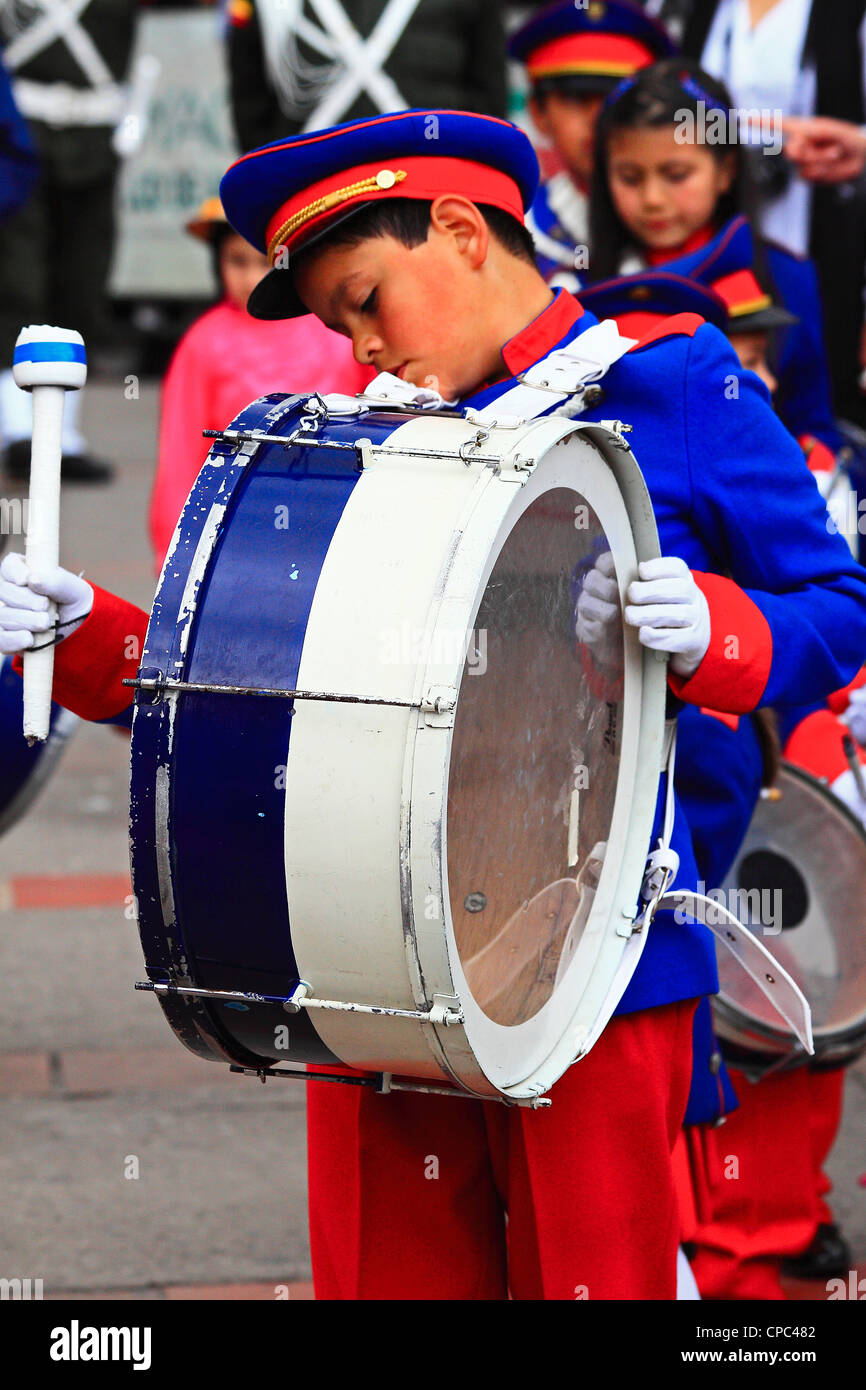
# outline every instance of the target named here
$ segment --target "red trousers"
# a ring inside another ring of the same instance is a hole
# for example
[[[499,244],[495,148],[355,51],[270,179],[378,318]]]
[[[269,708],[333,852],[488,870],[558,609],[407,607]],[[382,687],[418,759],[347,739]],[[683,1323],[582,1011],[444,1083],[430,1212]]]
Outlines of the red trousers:
[[[675,1162],[683,1219],[683,1240],[699,1246],[692,1267],[703,1298],[778,1300],[785,1298],[780,1279],[781,1258],[802,1253],[810,1244],[820,1223],[834,1220],[823,1198],[831,1188],[822,1168],[833,1144],[840,1120],[844,1074],[842,1070],[819,1073],[801,1067],[751,1085],[740,1072],[730,1071],[740,1106],[719,1128],[697,1127],[687,1132]]]
[[[399,1093],[382,1096],[365,1089],[314,1082],[308,1086],[308,1150],[312,1262],[317,1299],[387,1299],[476,1300],[523,1299],[675,1299],[680,1220],[670,1158],[686,1106],[690,1077],[693,1000],[614,1018],[587,1058],[571,1068],[551,1091],[552,1109],[536,1111],[488,1102]]]

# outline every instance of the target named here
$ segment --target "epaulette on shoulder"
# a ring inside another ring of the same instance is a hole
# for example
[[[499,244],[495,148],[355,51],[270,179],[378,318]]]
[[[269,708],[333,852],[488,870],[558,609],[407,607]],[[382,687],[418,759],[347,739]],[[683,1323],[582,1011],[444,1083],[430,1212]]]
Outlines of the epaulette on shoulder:
[[[656,343],[678,336],[692,337],[707,321],[701,316],[694,313],[686,312],[666,317],[647,330],[629,352],[633,353]]]

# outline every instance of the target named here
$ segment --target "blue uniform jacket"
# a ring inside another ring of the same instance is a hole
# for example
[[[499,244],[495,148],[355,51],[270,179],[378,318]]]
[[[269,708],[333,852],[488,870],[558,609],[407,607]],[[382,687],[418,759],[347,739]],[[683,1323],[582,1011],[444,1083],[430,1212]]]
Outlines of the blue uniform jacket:
[[[677,795],[689,825],[698,873],[707,891],[721,886],[745,838],[763,782],[764,761],[753,718],[740,716],[734,728],[715,715],[686,705],[678,716],[675,784]],[[702,999],[694,1016],[692,1077],[684,1125],[713,1122],[739,1105],[714,1034],[709,999]]]

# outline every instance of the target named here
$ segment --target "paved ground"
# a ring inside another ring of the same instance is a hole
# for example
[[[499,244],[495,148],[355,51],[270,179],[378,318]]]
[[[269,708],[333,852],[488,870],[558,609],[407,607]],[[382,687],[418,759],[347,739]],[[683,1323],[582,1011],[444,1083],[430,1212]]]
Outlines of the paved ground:
[[[132,991],[143,970],[134,923],[129,919],[126,823],[128,740],[112,729],[81,725],[49,787],[25,820],[0,840],[0,1260],[0,1277],[42,1278],[45,1297],[204,1298],[311,1298],[305,1208],[304,1097],[302,1084],[259,1083],[193,1057],[175,1042],[153,998]],[[148,608],[154,584],[144,521],[156,438],[157,389],[145,383],[137,400],[127,400],[120,381],[92,386],[85,397],[85,419],[94,447],[120,464],[112,487],[64,489],[62,561]],[[830,1168],[836,1187],[835,1205],[861,1262],[866,1256],[866,1126],[866,1062],[849,1073],[845,1123]],[[798,1286],[796,1297],[823,1297],[823,1290]]]
[[[28,816],[0,840],[0,1189],[0,1276],[42,1278],[45,1297],[85,1291],[97,1297],[120,1290],[133,1297],[274,1297],[277,1285],[291,1286],[292,1297],[308,1296],[309,1263],[306,1224],[304,1087],[275,1081],[265,1086],[193,1057],[175,1041],[154,998],[132,990],[143,971],[135,924],[130,920],[127,830],[128,738],[112,729],[81,724],[52,781]],[[145,518],[156,439],[157,389],[143,383],[139,400],[126,400],[121,382],[93,386],[85,396],[85,419],[94,447],[119,463],[118,480],[108,488],[64,488],[62,562],[149,608],[154,586]]]

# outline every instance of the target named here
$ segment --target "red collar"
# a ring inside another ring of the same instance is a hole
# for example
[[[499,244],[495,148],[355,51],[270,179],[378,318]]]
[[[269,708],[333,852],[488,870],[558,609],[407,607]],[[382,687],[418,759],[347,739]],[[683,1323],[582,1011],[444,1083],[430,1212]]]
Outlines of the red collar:
[[[583,315],[585,311],[574,296],[560,289],[547,307],[523,329],[507,341],[500,352],[510,375],[515,376],[527,370],[553,349],[567,334]]]
[[[655,267],[699,249],[708,243],[716,234],[716,230],[712,224],[708,224],[697,230],[678,247],[654,251],[647,247],[644,253],[648,266]]]

